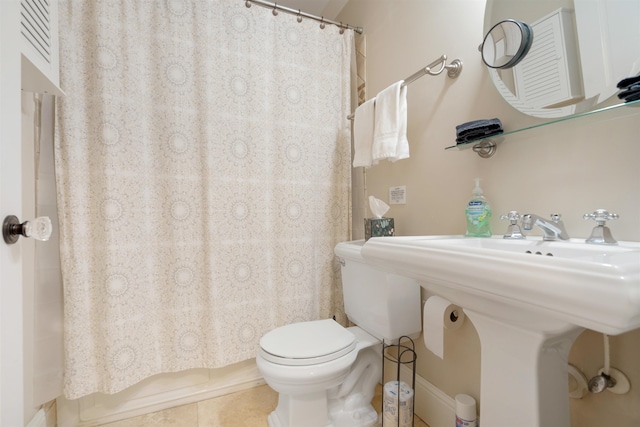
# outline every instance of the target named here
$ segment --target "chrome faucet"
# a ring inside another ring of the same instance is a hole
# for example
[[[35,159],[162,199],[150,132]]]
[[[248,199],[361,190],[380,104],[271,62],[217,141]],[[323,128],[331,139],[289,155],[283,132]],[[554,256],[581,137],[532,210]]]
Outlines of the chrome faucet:
[[[585,243],[611,245],[616,245],[617,241],[613,237],[609,228],[606,224],[606,220],[616,220],[619,218],[619,214],[610,213],[604,209],[599,209],[590,214],[584,214],[583,218],[586,220],[591,219],[596,221],[596,225],[593,229],[590,237],[586,241]]]
[[[510,211],[507,215],[503,215],[499,218],[502,220],[509,220],[510,222],[509,226],[508,226],[507,230],[503,236],[504,239],[525,239],[526,237],[522,232],[519,225],[517,223],[520,218],[521,218],[517,211]]]
[[[524,214],[522,217],[523,230],[531,230],[534,225],[543,230],[543,240],[548,241],[565,240],[569,240],[570,238],[564,227],[560,214],[551,214],[551,220],[544,219],[534,214]]]

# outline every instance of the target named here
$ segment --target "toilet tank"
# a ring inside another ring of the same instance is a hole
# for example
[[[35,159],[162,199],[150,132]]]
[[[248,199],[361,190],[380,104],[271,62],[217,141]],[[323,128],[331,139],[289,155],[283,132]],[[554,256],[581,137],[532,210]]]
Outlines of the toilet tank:
[[[335,253],[340,260],[345,311],[350,321],[374,336],[387,342],[391,342],[402,336],[417,337],[421,331],[421,298],[420,287],[415,280],[401,276],[387,273],[368,264],[361,255],[361,250],[364,244],[364,240],[338,243],[335,248]]]

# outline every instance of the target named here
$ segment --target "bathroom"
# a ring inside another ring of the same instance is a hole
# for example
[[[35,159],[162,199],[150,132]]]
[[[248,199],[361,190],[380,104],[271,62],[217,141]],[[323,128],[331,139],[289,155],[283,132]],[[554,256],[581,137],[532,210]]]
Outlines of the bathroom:
[[[370,97],[390,84],[411,74],[442,54],[463,60],[464,68],[458,79],[425,76],[408,87],[408,135],[412,157],[395,163],[382,162],[366,172],[366,191],[362,182],[362,170],[354,170],[353,239],[363,238],[362,218],[370,216],[365,199],[370,195],[388,201],[389,187],[406,186],[406,205],[393,205],[387,215],[394,218],[396,235],[462,234],[465,230],[464,207],[473,185],[472,179],[478,176],[494,212],[491,225],[494,234],[502,234],[508,225],[498,217],[512,210],[535,213],[545,216],[552,212],[560,212],[570,236],[587,238],[594,224],[582,219],[584,214],[602,207],[621,216],[609,224],[616,239],[623,241],[640,241],[640,175],[636,163],[640,158],[640,147],[634,139],[636,135],[637,113],[629,112],[615,116],[591,116],[509,136],[490,159],[481,159],[472,150],[451,151],[443,149],[455,143],[455,125],[475,119],[499,117],[508,129],[527,127],[543,120],[523,115],[506,103],[496,90],[477,50],[484,34],[485,0],[376,0],[349,0],[334,20],[364,27],[366,39],[366,91]],[[618,395],[605,392],[570,400],[572,426],[634,425],[640,422],[640,395],[636,386],[640,380],[640,365],[636,362],[640,347],[640,330],[611,337],[611,364],[626,374],[632,385],[630,393]],[[445,353],[451,356],[441,360],[433,355],[418,341],[418,375],[451,398],[458,393],[468,393],[480,400],[480,342],[471,322],[466,322],[461,330],[446,336]],[[30,281],[27,257],[24,272],[9,275],[16,262],[15,252],[2,248],[10,260],[2,263],[2,413],[3,418],[15,402],[25,408],[22,425],[26,425],[33,414],[28,398],[8,397],[12,391],[5,379],[12,375],[16,355],[9,349],[31,338],[25,319],[24,337],[11,325],[22,324],[20,317],[33,311],[17,284]],[[576,339],[568,361],[579,367],[588,378],[603,365],[602,335],[586,331]],[[21,146],[9,143],[12,129],[4,121],[20,123],[20,111],[6,110],[18,94],[2,97],[3,111],[8,111],[2,122],[2,173],[11,169],[10,159]],[[22,194],[2,195],[2,217],[25,209],[19,200],[31,198],[33,193],[24,182]],[[236,372],[221,373],[231,384],[239,372],[252,370],[243,364]],[[17,313],[8,305],[24,299],[25,307]],[[176,383],[189,384],[189,378],[174,375]],[[416,406],[429,403],[426,395],[418,396]],[[3,78],[20,78],[3,68]],[[17,354],[28,363],[27,348]],[[281,14],[273,19],[291,19]]]

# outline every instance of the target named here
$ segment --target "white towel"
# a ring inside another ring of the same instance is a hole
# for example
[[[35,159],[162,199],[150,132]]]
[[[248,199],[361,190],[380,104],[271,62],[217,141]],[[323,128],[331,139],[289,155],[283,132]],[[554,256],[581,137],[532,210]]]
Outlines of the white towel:
[[[374,129],[375,105],[375,98],[372,98],[361,105],[357,108],[354,114],[354,152],[353,167],[371,167],[372,163],[372,149]]]
[[[406,136],[407,126],[407,115],[406,86],[402,87],[403,81],[399,81],[380,92],[376,97],[375,120],[373,144],[372,149],[372,159],[374,163],[381,159],[387,158],[391,161],[395,161],[409,157],[409,144]]]

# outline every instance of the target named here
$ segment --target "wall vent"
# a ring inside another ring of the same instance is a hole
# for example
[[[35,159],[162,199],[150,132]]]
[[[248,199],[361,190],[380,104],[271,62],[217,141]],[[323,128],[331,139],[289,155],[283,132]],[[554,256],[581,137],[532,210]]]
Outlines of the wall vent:
[[[50,0],[21,0],[21,33],[23,37],[47,63],[51,64],[52,59],[51,26],[51,13]]]
[[[574,23],[573,12],[565,9],[558,10],[535,22],[531,26],[533,30],[533,43],[529,52],[522,62],[514,68],[515,85],[518,98],[527,104],[541,108],[555,108],[575,103],[583,99],[584,95],[574,32]]]

